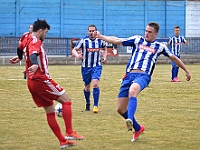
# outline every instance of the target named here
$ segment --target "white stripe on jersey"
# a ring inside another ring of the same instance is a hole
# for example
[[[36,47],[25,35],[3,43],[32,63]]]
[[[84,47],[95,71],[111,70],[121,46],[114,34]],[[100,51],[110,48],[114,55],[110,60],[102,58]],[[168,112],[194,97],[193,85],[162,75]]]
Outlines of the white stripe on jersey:
[[[131,46],[132,48],[132,55],[128,63],[127,62],[127,67],[126,72],[130,72],[130,70],[137,69],[139,69],[145,72],[150,75],[152,75],[156,61],[159,55],[162,54],[168,57],[170,57],[172,54],[169,50],[165,44],[155,41],[154,42],[150,42],[146,41],[144,37],[136,35],[129,38],[126,38],[122,39],[122,42],[123,46]]]
[[[100,50],[105,48],[106,46],[106,42],[101,40],[97,38],[93,40],[90,39],[89,36],[84,37],[83,39],[79,40],[75,47],[78,49],[82,49],[83,56],[82,63],[82,67],[92,67],[100,65],[102,65],[101,62]]]
[[[182,36],[178,36],[177,38],[174,34],[174,36],[169,37],[169,39],[167,43],[170,44],[170,49],[173,54],[177,56],[180,56],[181,44],[186,42],[186,39]]]

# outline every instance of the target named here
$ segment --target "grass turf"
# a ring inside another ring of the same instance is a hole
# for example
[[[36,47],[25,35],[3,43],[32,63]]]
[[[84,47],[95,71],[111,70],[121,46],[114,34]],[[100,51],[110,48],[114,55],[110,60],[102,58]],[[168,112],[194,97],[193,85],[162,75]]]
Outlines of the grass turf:
[[[138,96],[138,108],[135,116],[139,123],[144,125],[146,129],[136,142],[131,142],[132,133],[127,131],[124,119],[116,112],[117,100],[117,96],[120,85],[119,79],[122,78],[125,72],[125,65],[104,65],[101,80],[99,84],[101,91],[99,110],[98,115],[91,112],[84,112],[85,103],[83,95],[83,84],[80,72],[80,66],[49,66],[49,71],[52,78],[64,88],[72,100],[73,118],[73,127],[79,134],[83,135],[87,138],[82,141],[78,141],[78,145],[68,149],[79,150],[128,150],[132,149],[139,150],[200,150],[200,120],[200,80],[199,75],[200,65],[186,65],[191,72],[192,78],[189,82],[185,81],[185,74],[180,68],[179,75],[180,83],[170,83],[171,69],[171,65],[158,65],[157,64],[151,82],[147,88]],[[46,122],[46,117],[43,109],[35,106],[26,85],[26,80],[23,79],[23,74],[24,66],[0,66],[0,109],[1,113],[0,120],[0,150],[21,150],[25,149],[30,150],[52,150],[59,149],[59,142],[51,131]],[[57,117],[60,126],[64,135],[64,123],[62,119]],[[91,101],[93,105],[92,95],[91,95]]]

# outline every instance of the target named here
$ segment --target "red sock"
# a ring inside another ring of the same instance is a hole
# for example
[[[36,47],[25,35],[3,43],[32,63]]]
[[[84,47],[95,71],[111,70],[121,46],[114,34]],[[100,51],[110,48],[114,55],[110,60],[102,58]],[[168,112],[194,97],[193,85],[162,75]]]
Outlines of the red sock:
[[[65,102],[63,103],[62,104],[62,114],[65,124],[66,128],[66,132],[67,134],[71,134],[73,132],[72,125],[72,113],[71,106],[71,102]]]
[[[60,142],[65,142],[66,140],[62,134],[59,126],[56,120],[55,116],[55,112],[51,112],[53,113],[46,114],[47,120],[49,126],[52,130],[53,132]]]

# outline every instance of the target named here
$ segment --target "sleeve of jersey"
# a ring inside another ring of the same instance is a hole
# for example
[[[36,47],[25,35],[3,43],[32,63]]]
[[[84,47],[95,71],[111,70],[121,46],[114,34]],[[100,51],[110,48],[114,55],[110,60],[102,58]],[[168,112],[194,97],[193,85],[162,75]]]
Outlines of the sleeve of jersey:
[[[41,50],[41,42],[39,41],[35,43],[31,43],[29,46],[29,56],[33,54],[39,54]]]
[[[164,56],[169,57],[173,55],[165,44],[161,44],[164,46],[163,51],[164,52],[162,52]]]
[[[23,40],[18,47],[19,49],[23,50],[25,47],[26,42],[27,41]]]
[[[186,39],[182,36],[183,42],[184,43],[186,43]]]
[[[80,49],[82,45],[84,40],[82,39],[80,39],[77,43],[75,47],[78,49]]]
[[[167,42],[167,44],[171,44],[171,38],[170,36]]]
[[[136,35],[128,38],[122,38],[122,45],[125,46],[134,46],[135,44],[135,39],[138,38],[140,38]]]

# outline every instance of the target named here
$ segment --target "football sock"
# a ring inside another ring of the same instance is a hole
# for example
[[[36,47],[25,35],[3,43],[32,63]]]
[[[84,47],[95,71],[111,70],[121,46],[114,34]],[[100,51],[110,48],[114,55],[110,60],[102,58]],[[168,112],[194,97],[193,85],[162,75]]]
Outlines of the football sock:
[[[132,120],[133,122],[133,128],[134,128],[136,132],[140,130],[140,126],[137,122],[134,116],[135,113],[137,108],[137,98],[135,97],[131,97],[129,98],[128,111],[128,118]]]
[[[85,91],[85,89],[82,91],[84,91],[85,101],[86,99],[86,104],[90,104],[90,91],[88,92]]]
[[[137,98],[135,97],[131,97],[129,98],[128,109],[128,118],[131,119],[133,118],[136,111],[137,105]]]
[[[134,116],[133,118],[133,127],[137,133],[140,129],[140,126],[136,120]]]
[[[175,67],[175,77],[179,77],[178,76],[179,67]]]
[[[56,120],[55,113],[56,112],[54,112],[46,114],[47,121],[49,126],[60,142],[65,142],[66,141],[63,135],[62,134],[61,130]]]
[[[69,134],[73,133],[72,124],[72,113],[71,106],[71,102],[66,102],[62,103],[62,114],[65,124],[66,129],[66,133]]]
[[[171,69],[172,75],[172,81],[176,76],[176,67],[172,67],[172,71]]]
[[[127,111],[123,114],[120,115],[125,119],[128,119],[128,111]]]
[[[98,106],[99,98],[100,93],[100,89],[98,88],[93,88],[93,94],[94,102],[94,106]]]

